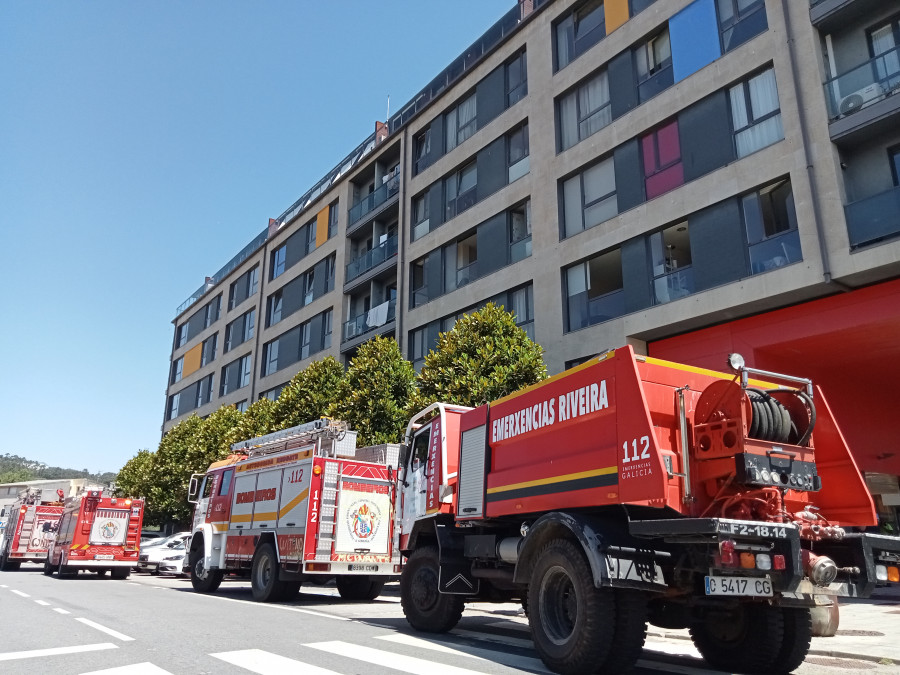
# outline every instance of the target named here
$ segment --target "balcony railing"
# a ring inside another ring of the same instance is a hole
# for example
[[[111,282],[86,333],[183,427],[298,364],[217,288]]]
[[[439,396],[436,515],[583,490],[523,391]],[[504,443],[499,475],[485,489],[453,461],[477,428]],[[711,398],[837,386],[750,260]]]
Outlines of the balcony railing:
[[[798,230],[794,229],[777,236],[771,237],[750,246],[749,251],[752,275],[778,268],[802,260],[799,235]]]
[[[854,113],[881,100],[887,96],[900,91],[900,47],[896,47],[835,78],[827,81],[824,86],[830,121]]]
[[[845,210],[848,231],[851,249],[875,243],[884,239],[900,236],[900,187],[896,187],[887,191],[859,201],[846,205]]]
[[[638,85],[639,100],[643,103],[674,84],[674,70],[670,58],[664,66]]]
[[[477,260],[467,265],[457,269],[457,287],[461,287],[473,281],[479,277],[478,262]]]
[[[396,255],[398,250],[398,237],[395,235],[390,237],[376,247],[349,263],[346,267],[346,281],[348,282],[358,277]]]
[[[387,323],[394,320],[396,311],[396,299],[382,303],[366,312],[351,319],[344,324],[344,341],[350,340]]]
[[[654,296],[657,304],[663,304],[686,296],[694,292],[694,284],[692,268],[687,266],[654,278],[653,283]]]
[[[399,172],[392,176],[380,187],[352,206],[349,210],[349,220],[348,225],[352,225],[366,215],[385,202],[399,191]]]

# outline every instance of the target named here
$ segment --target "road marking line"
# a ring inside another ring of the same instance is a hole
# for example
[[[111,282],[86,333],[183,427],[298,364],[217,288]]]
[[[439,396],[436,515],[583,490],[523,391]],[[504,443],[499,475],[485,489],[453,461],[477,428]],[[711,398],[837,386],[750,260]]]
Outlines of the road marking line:
[[[550,673],[541,660],[537,658],[508,653],[492,649],[452,643],[445,639],[433,638],[425,639],[401,633],[376,637],[378,639],[414,647],[418,649],[427,649],[444,653],[452,653],[458,655],[501,664],[522,670],[540,673]]]
[[[51,603],[48,602],[43,600],[35,600],[36,603],[43,606],[49,606]]]
[[[8,586],[4,584],[0,584],[0,588],[8,588]]]
[[[485,624],[487,626],[501,628],[523,632],[530,632],[530,626],[526,623],[521,623],[509,619],[501,621],[493,622]]]
[[[688,675],[716,675],[721,673],[721,671],[716,671],[699,668],[695,666],[683,666],[671,663],[655,662],[649,661],[645,659],[639,659],[635,665],[643,668],[661,671],[665,673],[670,673]]]
[[[206,594],[199,594],[199,597],[207,598],[213,600],[241,603],[262,609],[274,609],[294,612],[343,621],[355,621],[355,619],[325,613],[321,612],[284,605],[263,603],[259,603],[252,601]]]
[[[21,659],[60,655],[105,650],[118,648],[117,645],[110,643],[99,643],[99,644],[52,648],[16,652],[0,653],[0,661],[7,661]]]
[[[444,675],[474,675],[481,672],[444,664],[437,664],[427,660],[340,641],[331,641],[318,643],[304,644],[303,646],[362,661],[371,664],[403,671],[412,675],[433,675],[438,672]]]
[[[64,609],[60,608],[54,608],[53,611],[65,615],[70,614],[70,612]]]
[[[24,592],[14,589],[12,589],[11,592],[25,598],[31,597],[30,595]]]
[[[216,653],[210,654],[210,656],[261,675],[281,675],[292,672],[297,673],[301,672],[305,675],[337,675],[336,671],[328,670],[309,664],[258,649],[249,649],[237,651]]]
[[[82,623],[123,641],[133,641],[133,638],[107,627],[85,618],[76,618],[76,620]]]
[[[169,671],[165,670],[149,662],[144,662],[135,664],[96,671],[91,671],[88,673],[81,673],[81,675],[174,675]]]

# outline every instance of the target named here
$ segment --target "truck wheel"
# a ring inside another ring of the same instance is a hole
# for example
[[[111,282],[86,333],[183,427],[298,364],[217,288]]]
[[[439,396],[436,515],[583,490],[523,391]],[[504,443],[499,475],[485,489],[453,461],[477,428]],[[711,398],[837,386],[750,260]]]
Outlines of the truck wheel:
[[[111,571],[111,578],[121,580],[128,579],[130,574],[130,568],[124,567],[120,567],[118,568],[113,568]],[[100,574],[101,577],[105,574],[106,570],[103,570]]]
[[[639,591],[628,589],[615,589],[615,596],[616,612],[617,616],[613,641],[614,646],[599,672],[604,673],[619,673],[630,672],[642,651],[646,636],[647,628],[647,595]]]
[[[716,669],[745,673],[766,673],[783,672],[778,661],[784,646],[785,630],[782,609],[761,603],[740,603],[735,607],[710,610],[690,627],[690,634],[694,644],[706,661]]]
[[[43,574],[47,576],[52,576],[52,575],[56,569],[53,565],[51,565],[49,561],[45,561],[43,568]]]
[[[567,540],[557,539],[549,542],[540,553],[531,577],[529,588],[529,621],[536,650],[546,665],[555,672],[573,675],[595,671],[606,662],[612,646],[617,618],[613,589],[598,589],[594,586],[591,570],[580,547]]]
[[[371,601],[379,596],[385,583],[383,579],[361,576],[338,576],[336,579],[336,585],[342,599],[354,601]]]
[[[279,565],[274,547],[269,542],[259,547],[254,556],[251,571],[251,589],[254,600],[261,602],[272,602],[282,599],[285,591],[285,582],[278,580]]]
[[[783,618],[784,626],[784,637],[781,649],[774,662],[774,673],[791,673],[803,663],[810,648],[812,635],[812,625],[810,609],[806,608],[780,607]]]
[[[190,568],[190,577],[192,586],[195,591],[201,593],[213,593],[218,589],[224,576],[223,572],[218,570],[214,571],[206,570],[204,562],[204,558],[201,550],[196,550],[191,553],[192,557]]]
[[[439,553],[435,546],[427,546],[414,550],[403,568],[400,581],[401,603],[405,615],[410,625],[417,630],[436,633],[446,632],[452,629],[460,620],[464,607],[464,601],[460,596],[440,593],[438,584],[439,578]]]
[[[103,577],[107,574],[108,570],[106,569],[99,569],[95,570],[95,572],[98,577]]]
[[[58,576],[60,579],[65,578],[74,578],[77,574],[78,569],[62,564],[58,566],[57,571]]]

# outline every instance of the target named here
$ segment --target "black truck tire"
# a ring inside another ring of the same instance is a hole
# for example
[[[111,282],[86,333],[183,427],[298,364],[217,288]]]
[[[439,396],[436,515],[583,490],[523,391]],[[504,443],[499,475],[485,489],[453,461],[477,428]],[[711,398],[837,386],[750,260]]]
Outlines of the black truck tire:
[[[781,607],[784,626],[784,637],[781,649],[774,663],[774,673],[783,674],[791,673],[799,667],[804,661],[811,645],[812,631],[812,625],[811,614],[809,608],[787,607]]]
[[[615,589],[616,621],[612,648],[607,659],[598,672],[613,674],[630,672],[641,655],[647,632],[647,619],[648,611],[646,594],[637,590],[627,589]]]
[[[461,596],[439,593],[439,552],[435,546],[424,546],[413,551],[403,568],[400,581],[401,605],[407,620],[413,628],[425,632],[440,633],[450,631],[460,621],[464,607],[464,601]]]
[[[219,587],[224,576],[224,572],[217,570],[213,571],[207,570],[204,565],[204,560],[202,548],[198,550],[195,549],[191,551],[190,568],[190,577],[192,586],[195,592],[207,594],[215,592]]]
[[[76,577],[78,572],[77,568],[68,565],[60,564],[57,568],[57,574],[60,579],[67,578],[72,578]]]
[[[750,673],[769,674],[782,671],[778,660],[783,650],[785,635],[784,617],[781,608],[762,603],[740,603],[735,608],[709,611],[691,625],[690,634],[694,644],[706,661],[715,668],[736,673]]]
[[[126,567],[117,567],[111,569],[111,578],[121,580],[128,579],[130,575],[130,568]],[[103,571],[99,573],[102,577],[105,573],[105,569]]]
[[[336,578],[336,585],[342,599],[352,601],[371,601],[378,597],[382,591],[385,582],[383,578],[363,576],[357,576],[343,575]]]
[[[543,661],[552,671],[568,675],[596,672],[602,668],[611,654],[617,620],[615,595],[612,589],[599,589],[594,586],[591,570],[581,548],[569,540],[557,539],[549,542],[539,554],[532,574],[528,591],[529,605],[529,621],[536,650]]]
[[[43,571],[44,576],[52,576],[52,575],[56,569],[49,561],[49,559],[44,562]]]
[[[278,580],[279,568],[278,558],[272,543],[264,543],[257,550],[254,556],[251,569],[251,589],[254,600],[261,602],[273,602],[283,598],[286,590],[285,582]]]

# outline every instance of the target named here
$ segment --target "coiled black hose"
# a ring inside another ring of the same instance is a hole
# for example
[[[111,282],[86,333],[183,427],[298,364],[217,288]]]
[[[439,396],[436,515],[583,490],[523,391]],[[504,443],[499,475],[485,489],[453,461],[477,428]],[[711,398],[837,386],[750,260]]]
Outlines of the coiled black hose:
[[[747,388],[748,396],[751,402],[752,418],[748,436],[760,440],[783,443],[791,442],[792,437],[800,437],[796,440],[795,445],[805,446],[810,439],[816,420],[815,405],[811,398],[802,390],[787,388],[780,388],[769,390],[764,390],[753,388]],[[801,399],[808,408],[810,415],[810,422],[801,436],[787,408],[770,394],[776,392],[783,392],[795,395]]]

